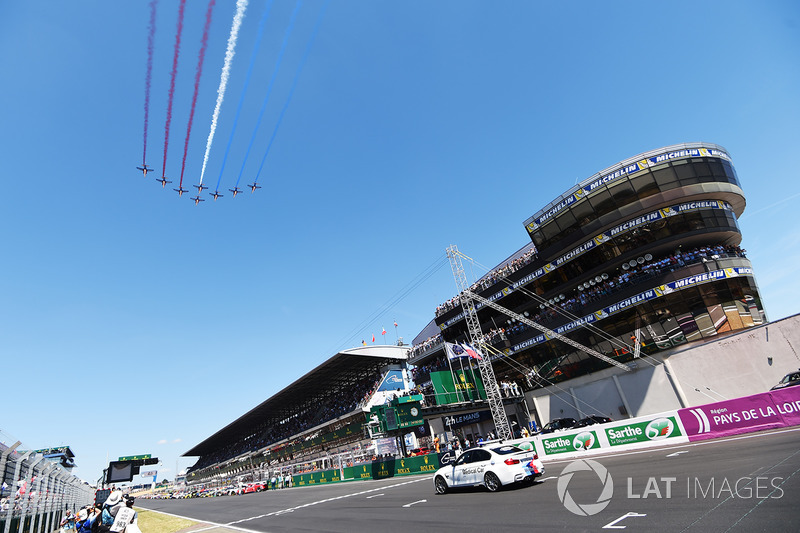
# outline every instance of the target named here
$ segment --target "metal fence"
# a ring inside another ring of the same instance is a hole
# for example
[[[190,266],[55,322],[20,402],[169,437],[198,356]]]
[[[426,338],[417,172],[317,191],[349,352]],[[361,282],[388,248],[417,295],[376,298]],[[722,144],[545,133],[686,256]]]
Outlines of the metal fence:
[[[20,441],[8,446],[0,441],[0,533],[51,533],[57,529],[68,508],[74,513],[82,507],[94,503],[94,489],[64,469],[59,463],[48,460],[44,456],[33,451],[20,450]]]

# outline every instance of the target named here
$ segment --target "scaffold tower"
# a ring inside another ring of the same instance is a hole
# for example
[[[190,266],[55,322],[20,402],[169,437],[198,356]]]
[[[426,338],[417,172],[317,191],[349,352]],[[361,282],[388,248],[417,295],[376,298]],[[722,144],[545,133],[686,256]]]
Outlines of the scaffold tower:
[[[498,439],[512,439],[513,435],[504,408],[500,391],[488,353],[484,347],[483,338],[472,293],[461,261],[461,257],[469,258],[460,253],[454,244],[447,248],[447,253],[460,296],[460,302],[463,309],[468,331],[469,342],[474,346],[483,348],[484,356],[478,359],[477,363],[484,386]]]

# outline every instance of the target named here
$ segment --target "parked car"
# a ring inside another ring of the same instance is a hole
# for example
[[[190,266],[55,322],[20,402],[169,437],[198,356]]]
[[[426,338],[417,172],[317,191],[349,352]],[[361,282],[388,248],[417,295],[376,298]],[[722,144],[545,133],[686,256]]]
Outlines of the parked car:
[[[558,418],[554,419],[545,425],[540,431],[534,434],[544,434],[551,433],[568,429],[573,428],[577,422],[574,418]]]
[[[590,425],[607,423],[612,421],[612,419],[608,417],[595,415],[591,415],[578,421],[572,428],[578,428],[585,427]]]
[[[266,490],[266,485],[261,482],[255,482],[247,485],[244,491],[245,494],[260,492]]]
[[[437,494],[445,494],[450,488],[484,485],[489,491],[494,492],[507,485],[533,479],[542,475],[545,469],[534,450],[525,450],[513,445],[503,444],[491,447],[471,448],[462,453],[454,462],[439,469],[434,475],[434,487]]]
[[[782,378],[780,382],[771,388],[770,390],[777,390],[788,387],[800,385],[800,370],[793,372],[791,372]]]

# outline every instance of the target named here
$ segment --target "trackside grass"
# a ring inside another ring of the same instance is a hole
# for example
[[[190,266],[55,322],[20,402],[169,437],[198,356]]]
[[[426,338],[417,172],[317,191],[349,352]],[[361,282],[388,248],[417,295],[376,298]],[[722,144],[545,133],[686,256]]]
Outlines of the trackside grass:
[[[197,524],[197,522],[152,511],[137,508],[138,518],[138,525],[142,533],[174,533],[191,526]]]

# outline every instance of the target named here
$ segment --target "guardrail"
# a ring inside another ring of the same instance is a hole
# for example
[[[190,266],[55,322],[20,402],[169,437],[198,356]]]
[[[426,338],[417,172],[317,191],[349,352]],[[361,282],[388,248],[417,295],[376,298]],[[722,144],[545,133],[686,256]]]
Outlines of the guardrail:
[[[93,503],[94,489],[68,472],[57,463],[47,460],[43,455],[30,451],[17,451],[18,443],[9,447],[0,442],[0,533],[50,533],[58,528],[61,520],[68,509],[75,512],[82,506]]]

